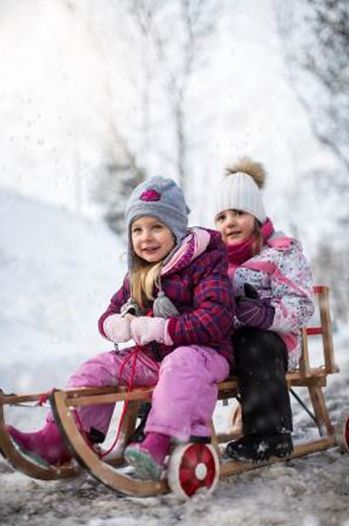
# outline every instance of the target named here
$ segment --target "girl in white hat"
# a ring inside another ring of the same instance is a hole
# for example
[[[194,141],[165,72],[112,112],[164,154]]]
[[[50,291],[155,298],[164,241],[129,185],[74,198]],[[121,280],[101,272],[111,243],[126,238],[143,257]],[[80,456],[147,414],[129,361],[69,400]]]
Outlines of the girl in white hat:
[[[314,313],[312,280],[309,265],[297,240],[275,231],[271,220],[267,217],[262,199],[262,190],[265,180],[265,170],[261,164],[245,158],[228,168],[218,188],[215,206],[215,223],[227,248],[229,260],[229,275],[232,281],[236,303],[233,341],[235,361],[235,372],[238,376],[242,415],[242,437],[228,444],[226,451],[227,456],[236,460],[261,462],[272,456],[285,457],[290,455],[293,448],[291,435],[292,429],[292,418],[288,388],[285,375],[288,369],[297,367],[301,354],[300,327],[304,326]]]

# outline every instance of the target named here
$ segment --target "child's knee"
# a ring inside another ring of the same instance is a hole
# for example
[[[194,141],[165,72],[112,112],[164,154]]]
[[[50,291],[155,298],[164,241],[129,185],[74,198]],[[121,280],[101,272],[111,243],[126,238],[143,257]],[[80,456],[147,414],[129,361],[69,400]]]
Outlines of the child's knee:
[[[98,355],[83,363],[78,369],[70,378],[68,384],[69,387],[80,387],[99,386],[106,385],[106,383],[114,384],[113,378],[116,378],[119,366],[118,361],[115,357],[112,352],[105,352]]]
[[[174,366],[175,368],[182,367],[180,368],[188,367],[192,368],[198,360],[198,354],[194,346],[180,346],[173,351],[165,357],[162,363],[161,368]]]

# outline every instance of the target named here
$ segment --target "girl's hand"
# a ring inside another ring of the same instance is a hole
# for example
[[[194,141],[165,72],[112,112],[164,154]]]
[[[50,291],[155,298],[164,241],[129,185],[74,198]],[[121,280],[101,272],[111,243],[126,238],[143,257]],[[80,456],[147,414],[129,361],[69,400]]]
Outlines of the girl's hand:
[[[157,317],[152,318],[145,316],[134,318],[134,319],[131,323],[131,333],[132,337],[138,345],[144,345],[153,341],[160,343],[164,343],[167,345],[173,344],[169,340],[166,329],[166,319]]]
[[[117,344],[129,341],[132,337],[130,327],[130,317],[133,318],[133,316],[126,315],[125,317],[119,314],[113,314],[106,318],[103,324],[103,329],[106,336],[109,340]]]
[[[275,311],[274,307],[270,304],[270,300],[260,298],[256,289],[251,285],[246,283],[244,286],[245,296],[238,296],[236,299],[236,316],[243,325],[263,329],[269,329],[273,323]]]

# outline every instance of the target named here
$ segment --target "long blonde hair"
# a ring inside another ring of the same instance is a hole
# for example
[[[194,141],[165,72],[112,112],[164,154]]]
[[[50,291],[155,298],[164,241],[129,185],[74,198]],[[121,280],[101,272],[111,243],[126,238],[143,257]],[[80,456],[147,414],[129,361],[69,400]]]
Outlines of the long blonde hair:
[[[154,263],[148,263],[134,254],[133,256],[134,260],[133,268],[130,274],[131,293],[132,297],[142,309],[149,306],[154,299],[153,292],[155,286],[159,286],[159,279],[163,262],[162,261]]]

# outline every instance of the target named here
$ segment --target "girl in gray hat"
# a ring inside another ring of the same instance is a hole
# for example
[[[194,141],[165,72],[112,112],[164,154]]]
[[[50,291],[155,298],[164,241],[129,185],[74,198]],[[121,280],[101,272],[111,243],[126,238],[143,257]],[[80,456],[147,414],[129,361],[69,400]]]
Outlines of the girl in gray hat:
[[[121,287],[112,297],[108,307],[99,319],[99,330],[104,337],[117,344],[133,340],[135,345],[123,351],[112,351],[100,354],[83,364],[69,380],[68,387],[105,386],[154,386],[152,405],[145,428],[145,437],[142,442],[130,444],[125,451],[125,459],[135,467],[139,474],[156,479],[160,477],[172,440],[187,441],[191,436],[206,437],[211,434],[210,423],[217,397],[217,383],[227,377],[232,360],[230,333],[233,321],[233,298],[231,285],[227,273],[228,262],[225,247],[218,232],[200,228],[188,229],[187,221],[188,211],[181,189],[170,179],[154,177],[137,186],[132,193],[127,204],[125,217],[128,231],[128,272]],[[35,433],[23,433],[13,427],[9,429],[13,439],[25,450],[40,456],[51,464],[64,463],[70,456],[53,417],[49,413],[45,427]],[[103,442],[113,413],[113,404],[78,408],[78,419],[81,430],[92,442]]]

